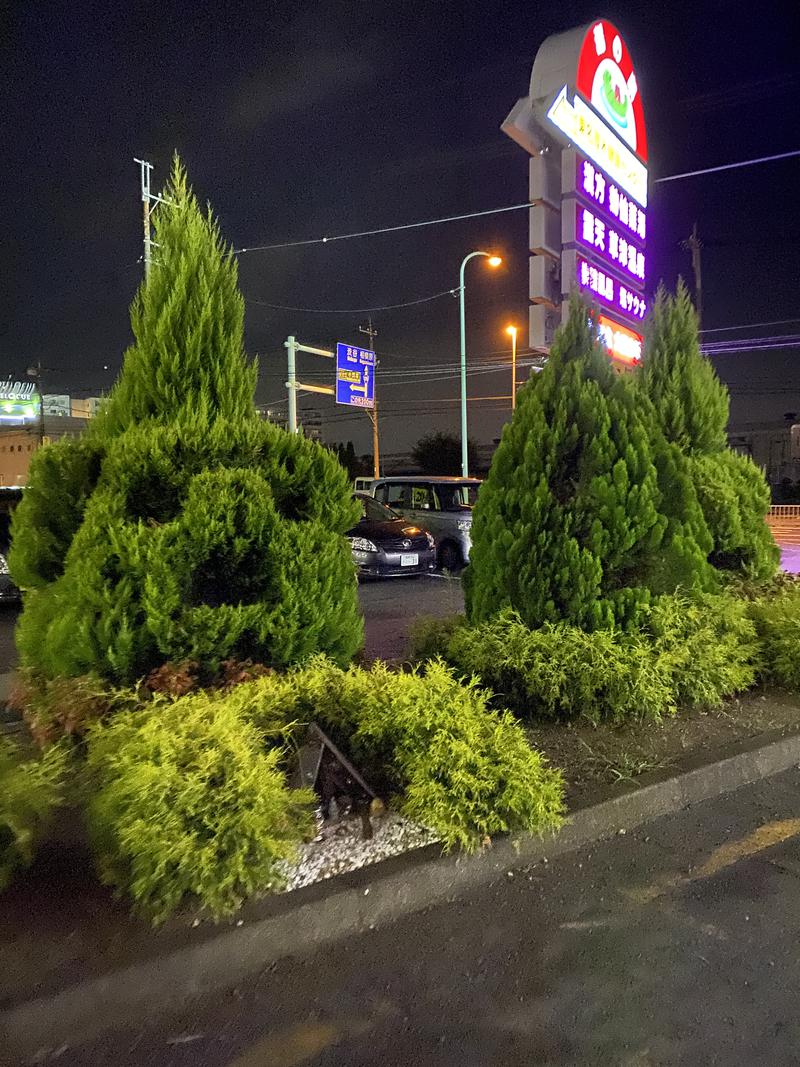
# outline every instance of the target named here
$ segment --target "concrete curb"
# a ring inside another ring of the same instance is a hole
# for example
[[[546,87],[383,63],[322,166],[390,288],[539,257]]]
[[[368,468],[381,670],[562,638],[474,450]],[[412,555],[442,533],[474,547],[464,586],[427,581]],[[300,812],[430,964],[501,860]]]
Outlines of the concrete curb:
[[[367,886],[341,886],[333,879],[328,895],[237,928],[230,928],[211,939],[26,1002],[0,1014],[5,1047],[24,1061],[39,1051],[90,1040],[106,1030],[200,994],[230,988],[284,957],[303,955],[328,944],[447,901],[510,871],[559,855],[719,795],[800,764],[800,734],[764,743],[765,738],[755,739],[746,750],[710,764],[637,788],[576,812],[556,836],[499,839],[491,849],[475,857],[427,857],[429,848],[410,855],[403,871],[386,874],[383,863],[369,869],[372,878]]]

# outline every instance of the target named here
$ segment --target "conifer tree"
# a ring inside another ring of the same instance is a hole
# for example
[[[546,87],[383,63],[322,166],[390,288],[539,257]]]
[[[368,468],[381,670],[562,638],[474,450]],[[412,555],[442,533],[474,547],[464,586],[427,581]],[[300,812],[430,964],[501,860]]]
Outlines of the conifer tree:
[[[342,534],[358,520],[347,477],[335,457],[316,443],[259,420],[254,405],[255,367],[247,361],[243,346],[243,302],[238,290],[236,263],[210,214],[200,211],[177,158],[156,219],[157,260],[132,305],[133,344],[126,354],[121,375],[100,415],[81,441],[47,445],[32,463],[29,488],[14,516],[10,569],[27,590],[17,638],[23,664],[49,677],[93,672],[126,684],[166,661],[194,660],[202,672],[212,674],[223,659],[246,658],[281,667],[321,650],[345,664],[361,644],[363,632],[350,549]],[[73,503],[55,515],[50,509],[66,492]]]
[[[713,579],[705,559],[709,546],[708,534],[681,453],[667,445],[627,377],[616,375],[597,337],[588,306],[573,297],[568,320],[557,333],[547,366],[521,390],[513,420],[505,427],[488,476],[479,493],[473,519],[471,561],[464,578],[468,615],[478,622],[506,607],[514,608],[529,626],[562,619],[587,629],[634,624],[652,594],[685,585],[707,587]]]
[[[762,473],[749,458],[733,452],[727,445],[728,391],[700,350],[697,317],[686,286],[680,281],[674,298],[659,288],[647,331],[643,365],[637,380],[641,393],[652,402],[653,414],[668,441],[677,445],[688,458],[688,468],[713,541],[709,559],[719,569],[740,571],[757,578],[771,577],[777,567],[780,555],[765,520],[770,504],[770,492]]]

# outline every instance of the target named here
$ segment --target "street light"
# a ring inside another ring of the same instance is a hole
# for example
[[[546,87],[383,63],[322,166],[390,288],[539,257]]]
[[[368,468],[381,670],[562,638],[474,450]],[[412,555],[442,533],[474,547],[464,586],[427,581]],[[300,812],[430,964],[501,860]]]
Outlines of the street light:
[[[518,328],[514,325],[508,325],[505,332],[510,335],[512,339],[512,388],[511,401],[512,413],[514,412],[516,404],[516,353]]]
[[[461,379],[461,433],[462,455],[462,477],[468,477],[467,402],[466,381],[466,349],[465,326],[465,267],[469,260],[475,257],[486,257],[489,267],[496,268],[502,263],[501,257],[484,251],[474,251],[465,256],[461,264],[460,271],[459,297],[460,311],[460,357]]]

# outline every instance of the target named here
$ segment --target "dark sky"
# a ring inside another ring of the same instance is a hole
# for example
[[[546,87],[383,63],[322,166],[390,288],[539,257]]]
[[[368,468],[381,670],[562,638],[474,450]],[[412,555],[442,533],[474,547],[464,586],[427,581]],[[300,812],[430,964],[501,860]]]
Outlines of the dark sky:
[[[797,34],[788,2],[734,3],[527,3],[381,2],[288,4],[179,2],[109,4],[72,1],[12,4],[3,38],[5,200],[0,324],[1,376],[15,376],[41,358],[47,392],[96,393],[110,385],[129,337],[127,308],[140,276],[141,216],[135,155],[153,161],[157,187],[164,181],[173,149],[181,152],[198,195],[212,202],[226,236],[238,247],[336,234],[517,203],[527,199],[527,155],[500,133],[499,125],[528,84],[533,56],[544,37],[603,15],[616,23],[632,50],[647,117],[652,177],[799,148]],[[285,338],[291,331],[310,344],[356,339],[365,315],[275,311],[253,301],[310,308],[359,309],[413,300],[456,286],[461,257],[473,248],[499,249],[506,265],[494,275],[473,261],[467,287],[470,360],[473,368],[501,356],[508,320],[527,325],[528,252],[526,211],[395,234],[241,256],[241,284],[247,305],[247,347],[261,358],[260,400],[285,398]],[[649,212],[651,283],[690,273],[689,256],[678,245],[696,219],[704,242],[705,323],[709,329],[800,317],[796,192],[800,184],[800,158],[654,187]],[[432,427],[457,429],[457,379],[414,381],[416,369],[458,360],[458,306],[452,296],[413,308],[375,313],[383,378],[384,448],[401,449]],[[800,409],[800,350],[720,356],[716,366],[731,388],[736,425]],[[329,437],[368,442],[368,420],[323,401]],[[478,401],[471,407],[471,430],[480,441],[497,435],[505,411],[503,401]],[[511,375],[507,370],[470,376],[473,396],[508,395]],[[800,331],[800,322],[713,338]],[[302,369],[318,375],[327,368],[311,358]]]

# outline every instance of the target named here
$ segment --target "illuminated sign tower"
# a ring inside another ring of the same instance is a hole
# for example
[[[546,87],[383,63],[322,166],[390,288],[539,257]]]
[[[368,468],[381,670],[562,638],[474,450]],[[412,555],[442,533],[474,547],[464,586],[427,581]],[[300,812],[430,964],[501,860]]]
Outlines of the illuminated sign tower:
[[[647,311],[645,295],[648,184],[646,131],[641,96],[631,56],[619,31],[606,19],[597,19],[588,25],[545,39],[534,60],[529,96],[519,100],[503,124],[501,129],[530,153],[530,346],[537,349],[549,349],[556,327],[566,312],[566,297],[574,287],[586,292],[599,308],[598,322],[617,365],[633,365],[641,359],[641,323]]]

